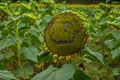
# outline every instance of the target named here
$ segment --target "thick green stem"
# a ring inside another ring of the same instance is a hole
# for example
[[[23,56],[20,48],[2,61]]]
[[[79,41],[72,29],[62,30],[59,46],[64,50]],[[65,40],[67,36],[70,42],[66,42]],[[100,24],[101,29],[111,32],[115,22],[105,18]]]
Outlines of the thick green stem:
[[[17,44],[16,49],[17,47],[17,53],[18,61],[17,62],[18,66],[21,66],[21,60],[20,47],[21,47],[20,44],[19,31],[17,24],[16,26],[16,38]],[[16,22],[15,21],[15,23],[16,23]]]

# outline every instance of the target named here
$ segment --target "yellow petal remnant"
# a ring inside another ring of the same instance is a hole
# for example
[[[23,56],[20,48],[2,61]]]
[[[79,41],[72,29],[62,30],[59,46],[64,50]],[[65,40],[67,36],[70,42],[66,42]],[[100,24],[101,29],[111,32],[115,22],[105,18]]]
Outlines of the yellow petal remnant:
[[[69,55],[67,56],[66,57],[66,61],[70,62],[69,61],[71,60],[71,56]]]
[[[54,53],[53,58],[58,58],[58,56],[59,55],[55,54]]]
[[[65,57],[64,56],[60,56],[59,59],[60,60],[64,59]]]
[[[45,47],[44,50],[48,51],[49,50],[48,47]]]
[[[53,61],[55,64],[58,60],[58,55],[57,54],[53,54]]]

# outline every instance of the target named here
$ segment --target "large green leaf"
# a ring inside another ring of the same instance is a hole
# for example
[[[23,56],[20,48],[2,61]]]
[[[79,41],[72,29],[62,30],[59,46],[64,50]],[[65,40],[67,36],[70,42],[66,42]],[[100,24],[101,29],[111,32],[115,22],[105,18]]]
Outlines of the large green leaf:
[[[88,76],[83,72],[80,70],[76,70],[74,76],[74,80],[91,80],[89,76]]]
[[[61,69],[56,70],[56,71],[46,78],[46,80],[69,80],[73,75],[75,71],[74,67],[70,64],[64,64]]]
[[[5,58],[6,54],[4,54],[0,52],[0,61]]]
[[[108,48],[113,49],[115,47],[116,41],[111,39],[109,40],[107,40],[103,43],[105,43],[105,46],[106,44]]]
[[[60,68],[56,68],[52,66],[50,66],[44,71],[38,74],[34,77],[30,80],[69,80],[73,75],[75,71],[74,67],[72,66],[74,65],[69,64],[65,64]]]
[[[93,52],[90,48],[86,46],[85,48],[89,55],[90,55],[96,59],[98,61],[104,65],[107,65],[104,63],[104,59],[102,55],[103,54],[101,54],[97,52]]]
[[[117,48],[111,51],[111,53],[112,59],[114,59],[120,56],[120,47]]]
[[[31,65],[27,64],[22,67],[18,67],[15,72],[15,75],[19,78],[29,79],[30,77],[33,73],[33,67]]]
[[[6,80],[10,80],[15,79],[13,80],[18,80],[12,73],[12,72],[4,70],[0,70],[0,78]]]
[[[13,45],[17,42],[16,41],[15,37],[12,36],[12,37],[5,39],[1,40],[0,43],[0,50],[12,45]]]
[[[111,32],[113,36],[114,36],[116,40],[119,40],[120,38],[120,29],[118,32],[112,31]]]
[[[44,80],[52,73],[59,68],[56,68],[51,65],[47,68],[47,69],[38,74],[34,76],[31,80]]]
[[[20,51],[22,52],[20,53],[24,53],[24,56],[28,59],[35,62],[38,62],[37,57],[38,53],[38,49],[36,47],[30,46],[31,47],[26,48],[28,47],[22,47]]]

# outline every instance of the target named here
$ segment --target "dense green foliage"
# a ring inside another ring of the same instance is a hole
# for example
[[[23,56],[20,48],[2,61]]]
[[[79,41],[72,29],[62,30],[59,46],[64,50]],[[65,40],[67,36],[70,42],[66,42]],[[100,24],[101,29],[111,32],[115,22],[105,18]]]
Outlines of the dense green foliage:
[[[44,6],[40,7],[39,4],[33,1],[34,2],[27,3],[23,3],[19,6],[13,6],[12,7],[10,3],[0,3],[0,79],[7,80],[31,80],[29,79],[36,80],[69,80],[81,80],[79,79],[86,80],[119,80],[120,78],[120,24],[120,8],[115,8],[105,4],[100,4],[100,8],[84,8],[86,7],[72,8],[65,7],[63,6],[59,7],[53,2],[49,2],[48,1],[47,6]],[[89,23],[90,31],[88,40],[84,47],[83,51],[71,56],[70,62],[64,59],[61,59],[63,60],[57,58],[57,62],[53,62],[55,57],[50,55],[51,51],[44,49],[47,46],[44,42],[44,30],[47,24],[53,16],[67,10],[72,10],[87,17]]]

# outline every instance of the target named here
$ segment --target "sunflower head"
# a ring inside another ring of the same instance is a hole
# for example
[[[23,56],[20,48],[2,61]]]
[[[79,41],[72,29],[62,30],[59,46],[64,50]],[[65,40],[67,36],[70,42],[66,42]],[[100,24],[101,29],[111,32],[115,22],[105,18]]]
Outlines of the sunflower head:
[[[70,11],[65,11],[65,12],[58,14],[52,18],[50,22],[48,24],[46,28],[44,33],[44,37],[46,44],[51,51],[59,55],[66,55],[74,53],[80,51],[84,45],[88,37],[88,34],[85,32],[87,32],[86,27],[85,27],[87,23],[87,19],[82,15],[80,15],[74,12]]]

